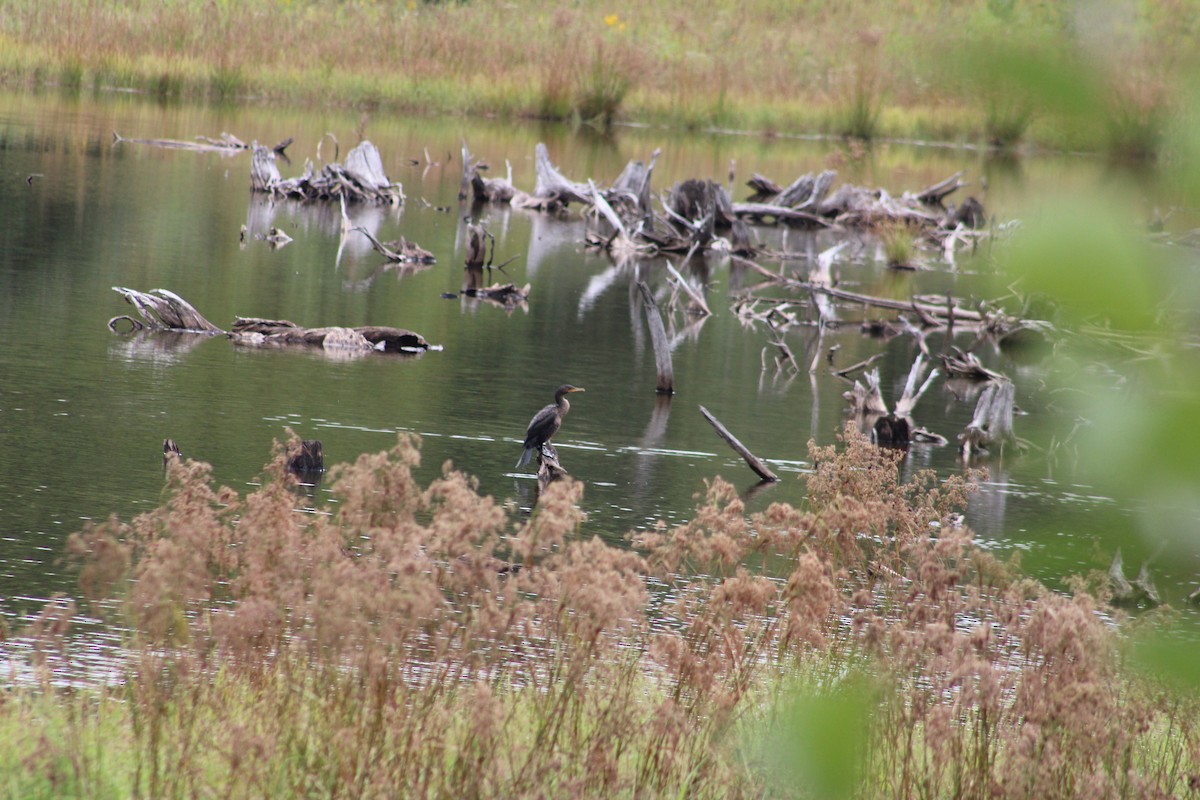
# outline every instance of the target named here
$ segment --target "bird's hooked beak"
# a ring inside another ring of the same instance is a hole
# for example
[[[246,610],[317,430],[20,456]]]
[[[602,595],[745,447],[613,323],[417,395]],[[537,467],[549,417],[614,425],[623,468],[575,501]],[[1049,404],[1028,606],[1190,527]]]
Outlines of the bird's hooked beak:
[[[583,388],[579,387],[573,387],[568,391],[572,393],[577,392],[583,392],[587,391]]]

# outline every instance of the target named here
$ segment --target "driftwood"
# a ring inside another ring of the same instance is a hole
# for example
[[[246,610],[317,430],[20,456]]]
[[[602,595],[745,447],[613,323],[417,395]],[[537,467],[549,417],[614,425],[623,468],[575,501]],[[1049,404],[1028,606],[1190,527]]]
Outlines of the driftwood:
[[[539,490],[545,490],[548,485],[568,475],[567,471],[560,464],[556,450],[551,444],[547,443],[538,449],[537,456],[539,465],[537,476]]]
[[[886,446],[906,446],[913,441],[944,444],[946,439],[916,426],[913,417],[915,405],[932,384],[938,373],[933,369],[926,378],[927,363],[922,355],[918,355],[910,369],[901,397],[896,401],[894,410],[889,410],[880,388],[879,372],[877,368],[863,374],[865,383],[855,380],[852,389],[842,395],[851,405],[851,410],[860,431],[870,436],[874,443]]]
[[[719,436],[737,453],[745,460],[747,464],[762,480],[774,482],[780,480],[768,466],[753,454],[704,407],[699,406],[701,413],[714,428]]]
[[[116,331],[119,321],[127,321],[134,330],[148,329],[153,331],[170,330],[209,334],[225,333],[206,319],[192,306],[176,294],[164,289],[156,289],[146,292],[114,286],[113,290],[121,294],[138,312],[142,318],[141,322],[124,315],[112,318],[108,323],[110,330]]]
[[[370,242],[374,250],[390,262],[395,263],[407,263],[430,264],[436,263],[435,255],[403,237],[397,240],[388,242],[381,242],[363,227],[359,226],[352,229],[364,235]]]
[[[576,202],[586,204],[590,202],[591,192],[587,185],[571,181],[563,176],[551,162],[546,144],[540,143],[535,148],[536,185],[533,194],[517,191],[510,201],[514,207],[552,211],[562,209],[571,202]]]
[[[204,136],[197,136],[193,141],[166,139],[142,138],[124,138],[115,131],[113,133],[114,144],[131,143],[173,149],[182,149],[207,152],[237,152],[251,149],[252,145],[248,145],[236,137],[224,131],[215,139]],[[283,155],[286,149],[295,140],[290,137],[275,145],[271,150],[277,154]]]
[[[986,384],[978,399],[972,420],[958,438],[962,455],[968,459],[975,450],[986,450],[992,445],[1004,443],[1015,438],[1013,431],[1013,420],[1015,388],[1011,381],[1005,378]]]
[[[127,316],[112,318],[107,325],[116,333],[120,321],[125,320],[136,330],[191,332],[209,335],[226,334],[237,343],[254,345],[273,344],[299,344],[319,346],[329,350],[357,351],[420,352],[430,349],[441,349],[431,345],[419,334],[406,329],[378,326],[364,326],[352,328],[336,327],[305,329],[289,321],[254,318],[236,318],[232,332],[227,333],[206,320],[188,303],[173,293],[158,288],[149,293],[119,287],[112,287],[138,309],[145,322],[140,322]]]
[[[643,281],[637,281],[637,287],[642,298],[656,361],[656,393],[670,395],[674,393],[673,368],[670,347],[660,313],[648,286]]]
[[[972,353],[965,352],[956,347],[950,347],[951,353],[943,353],[940,357],[948,378],[959,378],[972,381],[996,381],[1004,379],[1003,375],[983,366],[977,356]]]
[[[378,326],[304,328],[290,321],[238,317],[234,324],[231,336],[237,343],[254,345],[271,344],[304,345],[333,349],[391,352],[422,352],[432,347],[421,335],[406,329]]]
[[[516,194],[516,190],[512,183],[511,164],[508,164],[508,179],[485,179],[478,172],[484,166],[472,157],[465,142],[462,147],[463,175],[458,196],[460,202],[470,197],[477,203],[491,202],[498,203],[510,203]]]
[[[389,180],[384,172],[379,151],[370,141],[364,140],[349,152],[344,165],[335,163],[326,164],[319,174],[315,174],[312,162],[306,162],[303,174],[298,178],[283,179],[276,166],[274,152],[254,142],[251,169],[251,187],[252,191],[269,193],[273,196],[293,198],[307,201],[330,200],[343,197],[351,201],[398,205],[405,199],[400,185]]]
[[[1114,605],[1131,607],[1144,606],[1156,607],[1161,605],[1161,598],[1149,572],[1149,560],[1143,562],[1137,577],[1131,583],[1124,574],[1122,553],[1118,547],[1108,572],[1110,589],[1112,593],[1111,601]]]
[[[293,440],[288,443],[285,455],[287,460],[286,467],[288,471],[302,475],[309,475],[325,471],[323,455],[323,446],[320,440]]]

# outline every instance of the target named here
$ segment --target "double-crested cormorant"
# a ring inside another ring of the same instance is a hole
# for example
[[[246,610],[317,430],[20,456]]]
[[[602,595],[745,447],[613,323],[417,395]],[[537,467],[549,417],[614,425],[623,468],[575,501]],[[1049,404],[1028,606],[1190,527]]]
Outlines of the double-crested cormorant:
[[[536,450],[540,452],[543,445],[547,444],[559,429],[563,419],[571,407],[565,396],[570,393],[586,391],[581,388],[566,384],[559,387],[555,393],[555,403],[544,407],[530,421],[524,442],[524,451],[516,466],[518,468],[528,463]]]

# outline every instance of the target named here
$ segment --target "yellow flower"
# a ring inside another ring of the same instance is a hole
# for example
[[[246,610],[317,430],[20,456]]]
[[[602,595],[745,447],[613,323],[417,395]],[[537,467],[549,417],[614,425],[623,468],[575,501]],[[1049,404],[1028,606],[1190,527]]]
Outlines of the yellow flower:
[[[618,27],[619,32],[623,32],[624,31],[626,26],[625,22],[621,22]]]
[[[619,18],[617,14],[605,15],[604,20],[605,24],[610,28],[617,24]]]

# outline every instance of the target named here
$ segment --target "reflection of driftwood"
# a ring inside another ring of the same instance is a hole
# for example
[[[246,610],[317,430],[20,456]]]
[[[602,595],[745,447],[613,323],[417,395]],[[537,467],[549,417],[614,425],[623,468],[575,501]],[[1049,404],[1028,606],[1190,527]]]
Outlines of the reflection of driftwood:
[[[286,453],[288,471],[304,475],[325,471],[323,456],[323,446],[320,440],[293,440],[288,443]]]
[[[234,324],[232,333],[236,342],[244,344],[299,344],[334,349],[399,352],[417,352],[430,349],[429,343],[419,334],[406,329],[379,326],[303,328],[287,320],[272,320],[256,318],[238,318]]]
[[[1131,582],[1125,577],[1121,552],[1118,547],[1108,572],[1112,594],[1111,601],[1114,605],[1135,607],[1145,605],[1155,607],[1161,604],[1161,598],[1149,572],[1149,561],[1143,562],[1137,578]]]
[[[673,368],[670,347],[660,313],[648,286],[643,281],[638,281],[637,286],[642,298],[656,361],[656,393],[670,395],[674,393],[673,376]]]
[[[133,143],[172,149],[183,149],[210,152],[236,152],[251,149],[251,145],[247,145],[235,136],[223,131],[217,139],[204,136],[198,136],[192,141],[165,139],[126,138],[113,131],[114,144],[125,143]],[[290,137],[273,146],[272,152],[282,154],[294,140]]]
[[[762,479],[766,481],[778,481],[779,479],[768,466],[752,453],[709,412],[704,407],[699,406],[701,413],[714,428],[719,436],[736,452],[744,459],[749,467]]]
[[[148,293],[121,287],[113,287],[113,290],[123,295],[127,301],[135,307],[145,322],[139,322],[127,316],[115,317],[108,322],[109,328],[115,331],[117,322],[123,320],[129,322],[135,330],[173,330],[213,334],[224,332],[203,317],[196,309],[177,295],[165,289],[155,289]]]
[[[296,198],[304,200],[330,200],[342,197],[355,201],[397,205],[404,200],[400,185],[389,180],[384,172],[379,151],[370,141],[364,140],[349,152],[344,165],[335,163],[325,165],[317,175],[311,162],[306,162],[304,173],[298,178],[283,179],[275,164],[275,153],[264,147],[254,144],[251,168],[251,187],[253,191],[265,192],[275,196]]]

